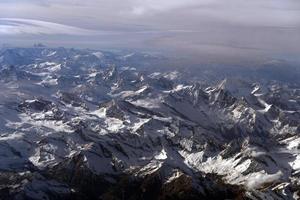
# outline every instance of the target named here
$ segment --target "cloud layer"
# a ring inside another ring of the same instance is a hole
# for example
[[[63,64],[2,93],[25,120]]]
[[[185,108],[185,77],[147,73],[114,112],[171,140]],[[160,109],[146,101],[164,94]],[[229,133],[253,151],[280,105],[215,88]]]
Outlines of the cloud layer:
[[[15,35],[19,41],[26,38],[19,34],[31,35],[69,35],[86,37],[76,42],[94,44],[105,41],[108,47],[110,42],[116,46],[126,46],[130,48],[150,48],[176,50],[185,52],[217,54],[238,56],[242,55],[263,56],[267,54],[274,56],[293,56],[300,53],[300,38],[300,0],[253,0],[249,1],[241,0],[228,0],[224,1],[216,0],[118,0],[87,0],[83,1],[77,0],[4,0],[0,2],[0,18],[7,18],[0,20],[0,34],[4,36]],[[65,41],[65,37],[55,37],[56,42]]]
[[[40,34],[40,35],[44,34],[49,35],[95,35],[100,34],[103,32],[97,31],[89,30],[72,26],[65,25],[56,23],[48,22],[37,20],[24,19],[12,18],[0,18],[0,35],[18,35],[22,34],[33,35]]]
[[[223,23],[258,26],[300,26],[300,2],[297,0],[253,0],[249,1],[239,0],[228,0],[224,1],[212,0],[121,0],[87,0],[83,1],[73,0],[39,0],[5,0],[0,2],[0,17],[21,18],[34,19],[78,26],[86,26],[99,27],[104,24],[107,25],[112,24],[145,25],[154,26],[162,28],[166,25],[171,26],[183,27],[187,25],[195,25],[194,28],[199,28],[197,21],[212,21],[216,23]]]

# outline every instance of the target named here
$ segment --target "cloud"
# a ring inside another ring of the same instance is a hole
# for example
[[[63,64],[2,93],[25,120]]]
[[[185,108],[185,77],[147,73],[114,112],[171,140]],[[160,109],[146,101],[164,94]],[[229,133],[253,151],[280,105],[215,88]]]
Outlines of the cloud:
[[[268,55],[294,57],[300,54],[300,34],[300,0],[253,0],[249,1],[241,0],[143,0],[84,0],[2,0],[0,4],[0,18],[7,18],[0,20],[0,35],[18,35],[13,39],[24,39],[23,34],[48,35],[51,40],[50,34],[65,35],[86,36],[81,41],[76,38],[77,42],[92,44],[97,42],[114,43],[128,44],[128,48],[152,48],[168,50],[180,50],[184,53],[207,53],[214,58],[220,54],[225,55],[239,56],[241,55],[257,57]],[[56,42],[65,41],[65,37],[55,37]],[[2,41],[6,42],[4,37],[0,37]],[[37,37],[30,37],[31,41]]]
[[[163,0],[165,1],[157,0],[145,0],[141,1],[137,0],[133,0],[131,3],[132,10],[131,10],[133,14],[139,15],[143,15],[148,14],[159,12],[164,12],[169,11],[175,9],[188,7],[193,6],[198,6],[209,5],[215,2],[217,0],[184,0],[186,1],[178,0]]]
[[[272,26],[291,27],[300,26],[300,1],[296,0],[263,0],[253,0],[249,1],[239,0],[227,0],[225,1],[211,0],[115,0],[105,1],[107,0],[87,0],[83,1],[75,0],[39,0],[13,0],[9,1],[5,0],[0,2],[0,17],[33,19],[53,22],[92,29],[104,26],[114,28],[121,24],[126,24],[129,29],[137,25],[149,26],[156,29],[161,29],[167,26],[174,28],[179,27],[184,28],[195,29],[206,28],[207,23],[221,24],[225,26],[227,25],[252,26]]]
[[[134,34],[152,34],[175,33],[185,33],[196,32],[191,30],[153,30],[149,29],[145,30],[134,30],[112,31],[105,31],[85,29],[77,27],[50,22],[45,21],[28,19],[12,18],[0,18],[0,35],[17,35],[21,34],[36,35],[69,35],[86,36],[93,35],[91,36],[107,35],[111,35]]]
[[[32,35],[36,34],[43,35],[41,34],[52,35],[94,35],[101,34],[101,32],[92,30],[84,29],[72,26],[65,25],[56,23],[48,22],[37,20],[24,19],[12,18],[0,18],[0,35],[14,35],[27,34]]]

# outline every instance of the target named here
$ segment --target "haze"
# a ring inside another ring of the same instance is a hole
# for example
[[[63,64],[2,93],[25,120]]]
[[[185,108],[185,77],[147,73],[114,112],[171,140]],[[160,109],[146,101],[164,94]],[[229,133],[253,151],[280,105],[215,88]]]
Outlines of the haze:
[[[293,60],[299,59],[300,47],[300,2],[296,0],[253,0],[249,1],[241,0],[184,0],[112,0],[108,1],[100,0],[87,0],[83,1],[75,0],[5,0],[0,2],[0,43],[21,46],[41,42],[51,46],[59,46],[92,48],[140,49],[145,50],[171,52],[177,55],[189,55],[202,58],[225,59],[248,59],[271,58]]]

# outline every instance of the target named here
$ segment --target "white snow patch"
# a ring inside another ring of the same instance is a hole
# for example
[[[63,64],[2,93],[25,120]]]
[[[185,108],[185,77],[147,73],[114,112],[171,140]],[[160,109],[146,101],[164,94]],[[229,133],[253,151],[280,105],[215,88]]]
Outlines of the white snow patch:
[[[0,137],[0,141],[5,141],[12,140],[21,139],[22,138],[24,134],[20,133],[13,133],[9,134],[10,135]]]
[[[120,120],[115,118],[106,118],[105,122],[107,126],[107,129],[112,132],[117,132],[123,128],[125,127],[123,123],[124,122]]]
[[[247,179],[246,185],[248,189],[258,189],[262,187],[265,184],[278,182],[283,175],[284,174],[280,171],[276,172],[278,173],[272,174],[267,174],[264,172],[259,172],[250,174]]]
[[[95,52],[91,54],[93,54],[93,55],[100,59],[104,57],[104,54],[101,52]]]
[[[174,80],[178,78],[180,74],[178,71],[174,71],[169,73],[165,75],[164,76],[164,77],[170,80]]]
[[[161,152],[156,155],[155,156],[154,158],[158,160],[163,160],[167,159],[167,154],[164,148],[163,150],[162,148]]]
[[[46,56],[49,57],[53,56],[58,52],[55,51],[51,52]]]
[[[106,116],[106,108],[101,108],[99,109],[94,111],[89,114],[95,115],[100,118],[105,118]]]
[[[139,99],[136,101],[131,101],[130,103],[134,104],[134,105],[142,107],[151,109],[155,108],[159,108],[161,103],[161,99],[159,98],[154,99],[150,98],[147,98],[143,99]]]
[[[42,80],[42,81],[36,84],[40,85],[53,86],[58,85],[58,79],[54,78],[51,77],[53,76],[48,76]]]
[[[165,182],[165,184],[172,182],[174,180],[175,180],[181,176],[183,174],[179,171],[175,171],[172,175],[173,176],[168,177],[168,178]]]
[[[259,92],[260,87],[258,86],[254,86],[256,87],[252,90],[251,94],[255,94],[258,90]]]
[[[135,55],[135,53],[131,53],[129,54],[125,55],[124,54],[123,59],[125,59],[129,58]]]
[[[90,76],[88,77],[92,78],[96,77],[98,73],[99,72],[94,72],[88,75]]]
[[[159,72],[155,72],[149,75],[150,78],[155,78],[161,75],[161,73]]]

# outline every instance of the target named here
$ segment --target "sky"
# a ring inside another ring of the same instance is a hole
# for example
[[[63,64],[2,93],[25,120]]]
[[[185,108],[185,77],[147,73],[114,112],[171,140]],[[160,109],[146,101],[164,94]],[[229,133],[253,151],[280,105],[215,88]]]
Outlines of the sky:
[[[230,59],[246,58],[251,59],[263,57],[270,57],[286,59],[298,59],[300,51],[300,0],[294,0],[157,0],[37,0],[0,0],[0,44],[27,45],[38,42],[42,42],[51,46],[64,46],[98,48],[119,48],[140,49],[172,52],[179,55],[186,54],[204,58],[208,57]]]

